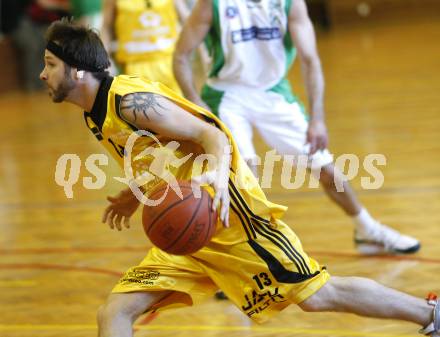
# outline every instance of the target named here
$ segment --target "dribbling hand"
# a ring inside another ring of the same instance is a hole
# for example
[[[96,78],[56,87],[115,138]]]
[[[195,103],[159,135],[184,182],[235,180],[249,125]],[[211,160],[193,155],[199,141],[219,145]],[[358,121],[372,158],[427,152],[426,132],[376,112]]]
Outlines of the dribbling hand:
[[[230,199],[228,187],[229,174],[225,177],[221,174],[221,170],[219,171],[209,171],[205,173],[200,176],[193,178],[192,180],[200,185],[207,184],[213,186],[215,193],[212,205],[212,211],[214,212],[220,204],[220,210],[219,215],[224,227],[229,228],[229,211]]]
[[[130,188],[122,190],[119,194],[114,197],[108,196],[107,199],[111,204],[106,208],[103,214],[102,221],[103,223],[107,223],[111,229],[117,228],[118,232],[122,230],[122,222],[126,228],[130,228],[129,219],[137,209],[140,203],[134,195]]]

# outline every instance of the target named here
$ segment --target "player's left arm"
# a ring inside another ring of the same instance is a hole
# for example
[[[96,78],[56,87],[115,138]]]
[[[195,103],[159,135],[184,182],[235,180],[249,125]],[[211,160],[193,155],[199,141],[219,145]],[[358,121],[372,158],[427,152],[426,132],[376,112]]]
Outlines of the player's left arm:
[[[138,92],[129,94],[123,97],[120,107],[121,115],[126,121],[140,129],[150,130],[158,134],[177,141],[181,140],[192,141],[200,145],[204,148],[205,153],[213,155],[216,160],[216,166],[209,168],[217,174],[207,179],[208,183],[212,184],[215,190],[215,195],[213,205],[214,211],[220,203],[220,218],[226,227],[228,226],[229,203],[228,180],[229,182],[230,155],[229,148],[230,144],[226,135],[220,130],[206,122],[196,117],[165,97],[158,94],[147,92]]]
[[[311,21],[308,15],[307,8],[304,0],[294,0],[292,4],[289,15],[289,21],[288,28],[297,49],[302,71],[306,86],[311,117],[307,134],[307,142],[310,143],[310,153],[314,153],[318,150],[327,148],[328,142],[328,138],[324,118],[325,118],[324,107],[324,79],[320,61],[317,50],[315,32]]]

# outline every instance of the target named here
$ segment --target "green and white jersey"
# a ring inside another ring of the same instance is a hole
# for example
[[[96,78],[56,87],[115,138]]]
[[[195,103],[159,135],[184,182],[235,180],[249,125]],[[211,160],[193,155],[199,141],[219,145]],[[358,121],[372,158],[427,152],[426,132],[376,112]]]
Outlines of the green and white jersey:
[[[287,72],[291,65],[296,54],[288,29],[288,14],[293,0],[213,0],[213,23],[206,42],[213,58],[212,66],[207,83],[213,90],[222,91],[241,89],[273,90],[280,93],[284,96],[291,96],[290,87],[285,79]],[[290,101],[293,97],[286,97]]]

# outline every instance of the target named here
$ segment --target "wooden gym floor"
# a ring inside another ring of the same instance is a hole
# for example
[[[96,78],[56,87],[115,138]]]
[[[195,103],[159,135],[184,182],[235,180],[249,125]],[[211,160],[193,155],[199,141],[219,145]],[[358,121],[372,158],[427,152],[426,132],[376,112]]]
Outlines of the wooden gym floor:
[[[364,170],[352,181],[360,198],[378,219],[420,239],[423,246],[418,255],[406,257],[363,257],[358,255],[352,244],[352,227],[349,219],[326,198],[320,190],[303,188],[292,191],[283,190],[276,179],[273,188],[266,190],[271,200],[290,206],[285,219],[301,237],[306,250],[323,264],[335,275],[355,275],[369,277],[388,285],[422,297],[429,291],[440,291],[438,272],[440,263],[439,226],[440,198],[440,111],[438,98],[440,83],[440,21],[412,20],[338,29],[319,35],[319,48],[326,76],[327,119],[330,136],[330,147],[336,156],[346,153],[358,154],[362,160],[369,153],[383,153],[387,159],[387,166],[381,167],[386,183],[378,190],[362,190],[359,179],[369,174]],[[112,178],[121,174],[113,161],[109,163],[106,186],[101,190],[87,190],[81,185],[85,160],[90,154],[104,152],[84,125],[81,112],[69,105],[53,105],[46,94],[11,93],[0,97],[2,120],[0,127],[0,216],[0,337],[15,337],[96,336],[95,312],[123,271],[141,260],[149,245],[139,225],[122,232],[109,231],[100,221],[101,213],[106,205],[105,196],[116,193],[122,186]],[[341,314],[305,314],[292,306],[266,325],[258,326],[252,323],[227,301],[210,300],[202,306],[164,312],[149,323],[141,322],[136,326],[136,336],[205,336],[244,336],[248,337],[269,336],[373,336],[377,337],[416,336],[417,325],[393,321],[382,321]],[[76,153],[83,163],[80,181],[73,187],[74,199],[66,199],[62,188],[54,182],[55,163],[63,153]],[[294,83],[299,83],[298,66],[292,74]],[[294,86],[305,97],[300,84]],[[258,147],[261,152],[266,149],[260,142]],[[139,213],[133,224],[139,223]]]

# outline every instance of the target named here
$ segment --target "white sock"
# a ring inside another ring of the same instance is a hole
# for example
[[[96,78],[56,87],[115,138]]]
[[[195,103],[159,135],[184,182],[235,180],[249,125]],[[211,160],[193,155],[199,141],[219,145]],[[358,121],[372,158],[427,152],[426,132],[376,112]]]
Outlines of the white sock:
[[[354,223],[356,227],[356,230],[360,235],[368,233],[373,227],[377,226],[377,222],[369,213],[365,208],[362,208],[360,212],[356,215],[352,217]]]

